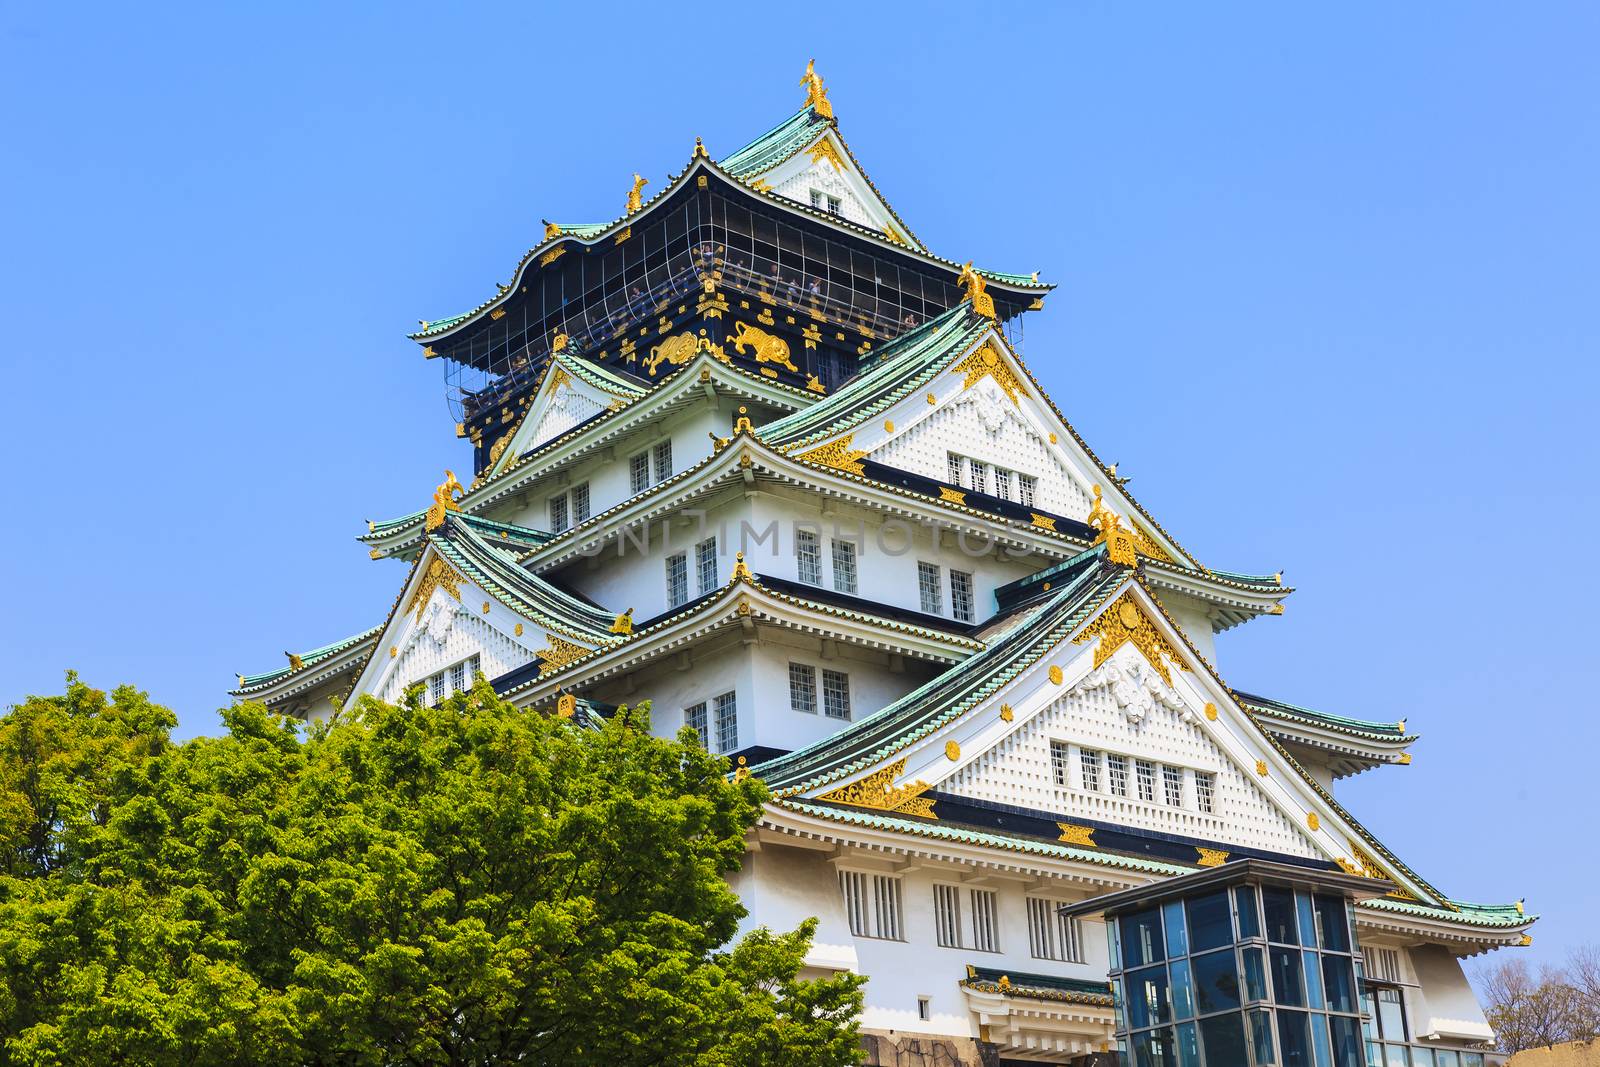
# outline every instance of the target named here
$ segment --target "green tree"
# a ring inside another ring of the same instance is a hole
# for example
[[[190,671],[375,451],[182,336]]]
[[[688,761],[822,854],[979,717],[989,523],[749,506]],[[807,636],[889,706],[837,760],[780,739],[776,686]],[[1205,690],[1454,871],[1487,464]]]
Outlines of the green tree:
[[[106,695],[69,677],[65,696],[27,699],[0,720],[0,1061],[9,1064],[726,1064],[827,1065],[857,1062],[858,977],[797,978],[814,924],[784,934],[758,929],[733,942],[744,909],[726,884],[767,793],[756,780],[729,781],[726,761],[703,752],[688,733],[673,741],[650,737],[645,705],[598,723],[530,714],[499,700],[485,683],[437,708],[362,700],[332,724],[305,731],[253,704],[225,711],[226,736],[172,743],[173,715],[128,687]]]

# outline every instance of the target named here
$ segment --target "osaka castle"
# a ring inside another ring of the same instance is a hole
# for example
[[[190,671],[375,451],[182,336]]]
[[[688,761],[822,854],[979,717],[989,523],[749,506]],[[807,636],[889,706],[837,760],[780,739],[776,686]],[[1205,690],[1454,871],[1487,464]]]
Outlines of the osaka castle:
[[[1019,323],[1047,303],[1049,283],[935,253],[889,203],[844,137],[822,79],[808,67],[800,109],[738,150],[715,157],[698,139],[676,174],[616,176],[616,219],[548,222],[509,276],[470,311],[423,322],[411,338],[443,371],[462,453],[414,513],[367,524],[358,540],[395,577],[394,603],[372,605],[372,629],[292,655],[275,670],[241,676],[232,695],[313,721],[362,695],[442,701],[481,675],[515,705],[591,727],[621,707],[649,700],[654,731],[671,736],[688,727],[739,776],[757,775],[772,791],[733,883],[755,924],[785,930],[818,916],[807,972],[865,974],[866,1063],[1484,1067],[1491,1032],[1460,961],[1499,947],[1527,944],[1533,917],[1519,904],[1468,904],[1433,884],[1374,836],[1340,800],[1340,783],[1356,774],[1405,775],[1415,737],[1403,708],[1382,708],[1382,721],[1300,706],[1292,692],[1259,696],[1219,658],[1218,634],[1284,612],[1283,575],[1237,573],[1195,558],[1071,426],[1075,395],[1048,396],[1018,352]],[[1029,352],[1061,366],[1071,354]]]

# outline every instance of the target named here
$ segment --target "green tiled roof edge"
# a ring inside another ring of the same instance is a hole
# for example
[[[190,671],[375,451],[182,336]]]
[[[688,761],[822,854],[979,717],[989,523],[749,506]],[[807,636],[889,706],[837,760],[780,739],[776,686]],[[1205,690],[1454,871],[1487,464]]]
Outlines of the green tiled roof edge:
[[[615,616],[581,601],[546,583],[533,573],[523,570],[468,527],[450,528],[447,536],[434,535],[428,539],[438,552],[466,577],[519,613],[547,628],[569,637],[608,643],[617,637],[608,631]]]
[[[817,118],[810,107],[806,106],[741,148],[719,160],[719,165],[726,171],[741,179],[750,177],[780,164],[806,147],[833,125],[830,121]]]
[[[316,649],[299,654],[303,670],[375,636],[381,628],[380,625]],[[278,680],[292,673],[292,669],[286,666],[272,671],[251,675],[244,675],[242,684],[237,688],[240,692]]]
[[[1413,740],[1415,735],[1407,735],[1397,723],[1385,723],[1356,719],[1322,712],[1251,694],[1235,692],[1247,709],[1265,715],[1305,721],[1311,724],[1347,731],[1372,735],[1390,740]]]
[[[1516,905],[1479,905],[1450,900],[1450,904],[1457,910],[1449,911],[1419,902],[1404,901],[1384,897],[1362,902],[1361,906],[1379,910],[1439,919],[1459,924],[1488,927],[1517,927],[1534,922],[1539,917],[1518,911]]]

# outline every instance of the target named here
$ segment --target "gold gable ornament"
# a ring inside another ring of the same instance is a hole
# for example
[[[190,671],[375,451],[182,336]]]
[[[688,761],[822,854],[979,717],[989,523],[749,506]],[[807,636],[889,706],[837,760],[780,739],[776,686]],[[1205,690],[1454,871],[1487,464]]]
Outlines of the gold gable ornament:
[[[1188,669],[1176,652],[1157,631],[1130,591],[1123,593],[1116,602],[1101,613],[1073,642],[1081,644],[1099,638],[1093,660],[1094,667],[1099,667],[1124,644],[1133,643],[1167,685],[1173,684],[1167,660],[1182,670]]]
[[[894,786],[894,779],[905,772],[906,758],[901,759],[857,781],[840,787],[818,796],[817,800],[876,810],[937,819],[933,799],[922,796],[931,786],[920,780],[904,786]]]
[[[1017,395],[1024,390],[1020,382],[1011,371],[1009,366],[991,344],[985,343],[972,351],[952,368],[953,373],[964,374],[963,390],[971,387],[986,376],[992,378],[1014,405],[1021,406]]]
[[[552,634],[546,634],[548,646],[536,653],[541,662],[539,672],[541,676],[559,670],[586,654],[589,650],[581,646],[561,639]]]
[[[797,457],[804,461],[858,475],[864,474],[864,467],[860,461],[869,454],[868,450],[857,450],[852,448],[853,434],[846,434],[837,440],[801,453]]]
[[[415,611],[416,621],[420,623],[424,612],[435,590],[441,588],[458,602],[462,599],[459,588],[461,577],[445,560],[436,556],[430,563],[407,611]]]
[[[807,90],[805,106],[809,108],[821,119],[830,121],[834,119],[833,109],[827,97],[827,90],[820,75],[814,71],[814,58],[809,60],[804,74],[799,84]]]

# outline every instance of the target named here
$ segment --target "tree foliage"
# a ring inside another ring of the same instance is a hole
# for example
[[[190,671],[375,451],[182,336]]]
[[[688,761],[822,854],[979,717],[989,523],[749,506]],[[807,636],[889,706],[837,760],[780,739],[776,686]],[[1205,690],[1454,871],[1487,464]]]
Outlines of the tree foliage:
[[[511,708],[483,683],[437,708],[363,700],[338,721],[306,732],[255,704],[225,711],[226,735],[173,744],[174,716],[129,687],[101,694],[70,676],[64,696],[29,699],[0,719],[0,1055],[5,1064],[733,1064],[823,1065],[856,1061],[859,978],[797,979],[813,924],[785,934],[758,929],[733,942],[744,912],[724,877],[737,868],[766,792],[756,780],[728,781],[726,764],[689,741],[651,738],[646,707],[620,712],[597,730]]]
[[[1477,976],[1488,1022],[1495,1031],[1498,1050],[1511,1053],[1577,1041],[1588,1041],[1600,1036],[1600,950],[1592,947],[1575,950],[1565,968],[1542,966],[1536,973],[1522,958],[1503,959],[1481,970]]]

